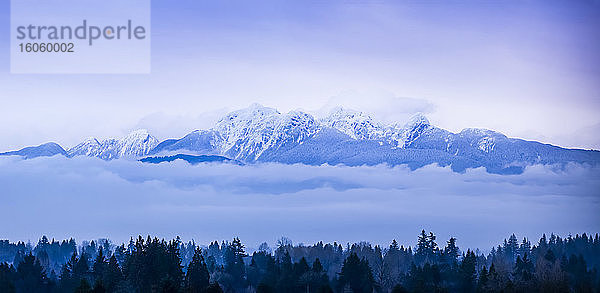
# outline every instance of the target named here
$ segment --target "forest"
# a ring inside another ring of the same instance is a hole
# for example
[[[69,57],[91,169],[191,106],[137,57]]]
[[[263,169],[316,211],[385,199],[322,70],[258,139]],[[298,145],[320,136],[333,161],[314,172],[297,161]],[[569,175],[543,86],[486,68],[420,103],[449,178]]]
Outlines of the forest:
[[[416,238],[416,246],[402,246],[395,240],[384,247],[364,242],[343,245],[339,243],[294,244],[283,236],[273,249],[266,242],[250,253],[239,238],[201,246],[193,241],[184,242],[179,237],[169,240],[140,236],[118,246],[106,238],[78,243],[73,239],[59,241],[42,236],[36,244],[0,240],[0,292],[307,292],[564,292],[600,292],[600,239],[598,234],[569,235],[563,238],[557,235],[543,236],[533,243],[526,238],[519,240],[514,234],[486,254],[478,250],[460,250],[457,238],[451,238],[439,245],[434,233],[423,230]]]

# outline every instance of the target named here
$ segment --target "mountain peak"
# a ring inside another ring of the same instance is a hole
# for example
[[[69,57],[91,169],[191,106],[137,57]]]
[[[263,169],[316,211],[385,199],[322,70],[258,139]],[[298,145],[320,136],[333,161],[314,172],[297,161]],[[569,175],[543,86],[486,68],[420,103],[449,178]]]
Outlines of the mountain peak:
[[[158,145],[159,141],[149,133],[149,131],[145,129],[138,129],[131,132],[126,136],[121,139],[106,139],[100,142],[95,138],[92,137],[87,139],[74,147],[68,150],[68,154],[70,157],[83,155],[84,156],[96,157],[104,159],[131,158],[148,154],[152,149]]]
[[[256,109],[269,108],[267,107],[266,107],[259,103],[255,102],[251,104],[246,108],[249,109]]]
[[[65,150],[58,144],[53,142],[49,142],[37,146],[27,147],[16,151],[12,151],[0,153],[0,155],[16,155],[25,157],[27,159],[38,157],[59,155],[66,155]]]
[[[147,129],[138,129],[130,132],[126,137],[132,137],[130,138],[141,137],[146,137],[151,135]]]
[[[230,113],[242,113],[247,112],[245,113],[264,114],[278,114],[279,112],[277,109],[269,107],[264,106],[261,104],[257,103],[253,103],[246,108],[245,108],[234,111]]]
[[[81,144],[98,145],[100,145],[100,142],[94,137],[88,137],[88,138],[84,140]]]
[[[411,117],[405,125],[405,128],[412,129],[421,125],[427,125],[427,126],[431,125],[430,122],[424,114],[420,112],[418,112]]]
[[[252,104],[250,107],[243,109],[231,112],[217,122],[213,130],[221,134],[222,140],[218,147],[223,153],[238,159],[243,159],[250,158],[257,159],[262,153],[268,149],[276,149],[287,142],[294,141],[299,143],[316,131],[317,126],[312,116],[300,111],[293,111],[283,114],[273,108],[265,107],[259,104]]]
[[[372,119],[369,115],[363,112],[348,108],[345,108],[341,106],[339,106],[332,108],[329,112],[328,118],[329,117],[341,118],[344,117],[362,117],[370,119]]]
[[[224,127],[227,127],[228,124],[237,124],[242,123],[247,124],[252,122],[250,121],[261,120],[265,117],[272,116],[280,114],[276,109],[262,106],[263,105],[256,103],[252,103],[249,107],[237,110],[230,112],[218,121],[214,128],[216,129]]]
[[[349,136],[354,139],[362,140],[367,139],[376,139],[382,136],[383,130],[382,126],[366,113],[354,110],[340,107],[336,107],[331,110],[329,115],[320,121],[324,126],[333,128]]]
[[[159,140],[154,137],[145,129],[139,129],[131,132],[124,138],[119,141],[117,145],[118,151],[117,150],[118,157],[127,157],[132,158],[148,154],[151,150],[159,144]]]

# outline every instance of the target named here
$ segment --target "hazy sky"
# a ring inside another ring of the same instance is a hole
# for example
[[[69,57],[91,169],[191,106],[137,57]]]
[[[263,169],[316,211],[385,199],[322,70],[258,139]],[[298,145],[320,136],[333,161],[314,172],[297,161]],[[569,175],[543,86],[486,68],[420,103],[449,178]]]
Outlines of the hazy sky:
[[[75,237],[80,241],[108,237],[118,244],[138,234],[169,238],[177,236],[204,244],[239,236],[250,249],[266,240],[273,247],[279,237],[286,236],[297,242],[312,244],[319,241],[348,243],[365,241],[386,246],[394,239],[404,245],[415,245],[417,235],[421,229],[436,232],[440,246],[452,236],[457,238],[461,248],[479,248],[487,251],[514,233],[521,239],[526,236],[535,243],[543,233],[555,233],[563,236],[598,232],[600,228],[600,169],[572,164],[563,169],[546,166],[529,166],[522,175],[491,175],[482,168],[457,173],[448,168],[429,166],[413,171],[405,167],[369,166],[356,167],[262,164],[241,166],[230,164],[205,164],[192,166],[180,160],[156,165],[124,160],[104,161],[96,158],[57,156],[27,160],[17,157],[0,157],[0,181],[3,211],[0,215],[0,222],[12,224],[2,226],[0,238],[35,242],[43,235],[60,239]]]
[[[467,127],[482,127],[498,130],[510,136],[534,139],[569,147],[600,148],[600,37],[600,1],[590,1],[394,1],[277,1],[216,1],[209,5],[204,1],[188,0],[184,1],[152,1],[152,75],[11,75],[9,52],[9,1],[1,1],[0,8],[0,89],[0,151],[51,141],[70,147],[89,136],[118,137],[137,127],[146,127],[160,138],[179,137],[194,129],[208,127],[224,112],[257,102],[286,111],[298,108],[311,111],[338,104],[370,112],[384,120],[402,120],[408,112],[424,111],[434,124],[455,132]]]

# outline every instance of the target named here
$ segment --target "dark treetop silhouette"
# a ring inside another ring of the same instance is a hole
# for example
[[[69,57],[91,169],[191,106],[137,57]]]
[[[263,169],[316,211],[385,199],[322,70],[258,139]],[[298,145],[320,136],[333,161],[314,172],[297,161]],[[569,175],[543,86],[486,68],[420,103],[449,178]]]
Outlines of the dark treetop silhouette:
[[[443,247],[438,246],[435,235],[423,230],[418,237],[416,247],[401,246],[394,240],[388,247],[374,246],[365,242],[345,245],[317,243],[311,246],[293,245],[289,239],[282,238],[273,252],[265,242],[249,256],[239,238],[235,238],[230,242],[213,242],[203,248],[192,241],[185,243],[178,238],[168,241],[150,237],[133,239],[127,244],[115,245],[109,240],[85,241],[78,246],[73,239],[56,241],[43,236],[35,246],[21,242],[0,241],[0,292],[600,292],[600,239],[598,233],[593,236],[585,234],[562,238],[555,235],[543,236],[533,245],[526,237],[520,242],[514,234],[486,255],[477,250],[460,251],[455,238],[450,238]]]

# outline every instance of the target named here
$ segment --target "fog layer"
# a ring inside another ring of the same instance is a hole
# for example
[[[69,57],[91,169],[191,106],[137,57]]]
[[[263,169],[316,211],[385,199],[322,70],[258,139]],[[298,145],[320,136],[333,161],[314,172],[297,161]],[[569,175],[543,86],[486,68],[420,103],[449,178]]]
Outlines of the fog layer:
[[[230,164],[202,164],[193,166],[181,161],[156,165],[130,161],[104,161],[92,158],[68,158],[59,157],[24,160],[17,157],[0,158],[0,239],[36,241],[43,234],[57,238],[75,237],[79,240],[108,237],[119,243],[139,234],[149,234],[169,238],[178,235],[185,239],[205,243],[239,236],[249,247],[255,247],[264,240],[273,245],[281,235],[308,244],[318,241],[356,242],[361,241],[387,245],[393,238],[406,245],[414,245],[420,229],[432,230],[437,234],[440,245],[451,236],[458,237],[460,246],[488,249],[513,233],[520,237],[538,238],[543,233],[557,233],[563,235],[587,232],[600,232],[600,168],[572,165],[561,169],[550,166],[531,166],[521,175],[490,175],[482,169],[473,169],[463,173],[456,173],[447,168],[428,166],[411,172],[408,168],[383,166],[367,167],[320,166],[265,164],[241,166]]]

